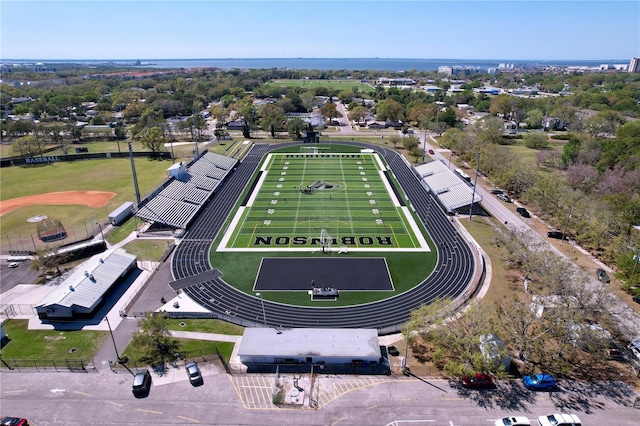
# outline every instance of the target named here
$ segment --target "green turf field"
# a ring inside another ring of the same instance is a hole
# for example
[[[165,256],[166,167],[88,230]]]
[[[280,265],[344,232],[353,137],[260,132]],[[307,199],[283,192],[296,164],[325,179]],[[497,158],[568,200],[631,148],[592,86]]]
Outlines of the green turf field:
[[[352,251],[409,250],[429,250],[421,230],[406,207],[400,205],[386,175],[384,161],[375,153],[341,153],[332,151],[331,153],[280,153],[268,155],[262,167],[260,177],[246,204],[240,208],[218,250],[299,251],[344,250]]]

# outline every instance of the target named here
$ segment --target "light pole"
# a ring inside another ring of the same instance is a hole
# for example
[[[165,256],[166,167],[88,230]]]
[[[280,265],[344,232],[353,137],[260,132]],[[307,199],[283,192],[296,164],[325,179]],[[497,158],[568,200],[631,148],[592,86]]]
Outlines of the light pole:
[[[109,331],[110,333],[114,348],[118,361],[121,359],[119,354],[117,348],[115,340],[111,326],[109,321],[108,316],[105,316],[105,321],[107,322]]]
[[[266,314],[264,305],[264,301],[261,293],[256,293],[256,295],[260,297],[262,310],[263,314],[263,320],[265,327],[266,325]]]
[[[96,222],[96,225],[98,225],[100,232],[102,240],[105,241],[105,239],[104,235],[103,230],[99,222]]]
[[[404,357],[402,361],[402,369],[404,374],[408,374],[407,360],[408,354],[409,338],[410,330],[409,323],[407,323],[407,329],[405,339],[405,350]]]

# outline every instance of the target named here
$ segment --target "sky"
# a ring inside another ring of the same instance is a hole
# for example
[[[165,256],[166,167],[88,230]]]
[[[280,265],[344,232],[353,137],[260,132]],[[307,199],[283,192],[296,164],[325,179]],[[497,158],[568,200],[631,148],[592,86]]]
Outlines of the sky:
[[[104,1],[92,0],[62,1],[1,0],[0,5],[0,61],[8,59],[122,59],[126,60],[248,58],[399,58],[434,59],[626,60],[640,55],[640,2],[636,0],[612,1],[540,1],[505,0],[501,1],[441,1],[419,0],[291,1],[153,0]]]

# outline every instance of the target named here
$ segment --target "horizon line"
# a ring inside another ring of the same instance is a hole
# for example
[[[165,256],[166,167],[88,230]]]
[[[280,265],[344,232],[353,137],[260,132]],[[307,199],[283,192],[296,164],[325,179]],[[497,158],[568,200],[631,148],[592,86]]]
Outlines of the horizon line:
[[[529,62],[542,61],[546,62],[555,61],[578,61],[582,62],[589,61],[630,61],[632,57],[625,59],[623,58],[563,59],[556,58],[552,59],[543,59],[537,58],[533,59],[511,58],[422,58],[400,57],[219,57],[201,58],[96,58],[0,58],[0,62],[13,61],[187,61],[210,60],[314,60],[404,60],[427,61],[440,60],[449,61],[453,60],[458,61],[508,61]]]

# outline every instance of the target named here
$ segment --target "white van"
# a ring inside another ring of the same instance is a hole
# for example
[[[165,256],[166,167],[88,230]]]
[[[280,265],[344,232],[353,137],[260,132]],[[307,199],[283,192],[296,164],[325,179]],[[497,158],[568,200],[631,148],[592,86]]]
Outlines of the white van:
[[[581,426],[581,422],[579,418],[573,414],[557,413],[555,414],[551,414],[544,416],[540,416],[538,419],[538,424],[541,426]]]

